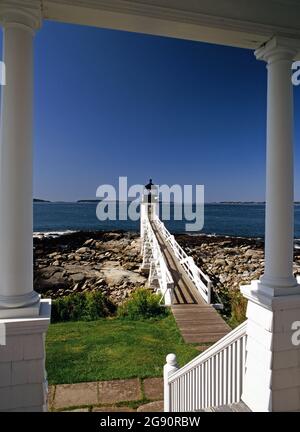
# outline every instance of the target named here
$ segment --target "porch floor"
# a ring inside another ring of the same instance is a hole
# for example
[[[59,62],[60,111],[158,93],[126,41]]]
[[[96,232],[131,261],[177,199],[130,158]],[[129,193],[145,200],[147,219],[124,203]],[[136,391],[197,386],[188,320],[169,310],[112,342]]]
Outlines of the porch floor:
[[[241,400],[241,402],[233,404],[223,405],[225,406],[214,407],[210,407],[199,411],[202,412],[252,412],[248,406],[243,402]]]

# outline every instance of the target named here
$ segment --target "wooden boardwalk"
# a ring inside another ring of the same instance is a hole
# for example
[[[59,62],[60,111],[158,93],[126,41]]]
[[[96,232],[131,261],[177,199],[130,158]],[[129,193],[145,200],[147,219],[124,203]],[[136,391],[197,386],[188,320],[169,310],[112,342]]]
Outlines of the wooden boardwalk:
[[[151,224],[161,248],[174,281],[174,291],[175,301],[171,308],[174,316],[185,342],[190,343],[214,343],[231,331],[230,328],[213,307],[205,302],[192,282],[187,276],[178,260],[174,255],[169,245],[167,245],[157,229],[154,223]]]

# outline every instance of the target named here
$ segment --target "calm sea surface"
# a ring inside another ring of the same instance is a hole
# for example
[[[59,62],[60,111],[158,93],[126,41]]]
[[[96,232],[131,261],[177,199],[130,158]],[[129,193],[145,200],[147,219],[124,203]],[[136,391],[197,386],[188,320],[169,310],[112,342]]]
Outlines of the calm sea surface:
[[[114,221],[99,221],[96,216],[96,203],[34,203],[34,232],[58,232],[82,230],[108,230],[112,229],[135,230],[139,230],[139,221],[124,221],[120,220]],[[264,237],[264,216],[265,210],[263,204],[206,204],[205,207],[204,227],[200,233],[235,236],[250,237]],[[164,222],[170,231],[176,233],[185,231],[185,224],[187,221],[178,221],[173,219],[171,210],[171,221]],[[295,237],[300,239],[300,205],[295,205]]]

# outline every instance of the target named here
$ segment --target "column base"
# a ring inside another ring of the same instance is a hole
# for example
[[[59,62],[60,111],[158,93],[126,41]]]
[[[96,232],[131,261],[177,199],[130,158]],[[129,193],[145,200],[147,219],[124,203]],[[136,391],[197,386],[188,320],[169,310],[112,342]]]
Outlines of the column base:
[[[32,318],[26,318],[4,319],[0,320],[1,327],[3,328],[3,336],[0,341],[0,411],[47,411],[47,383],[45,367],[45,348],[44,344],[46,332],[50,322],[51,304],[51,300],[41,300],[40,305],[39,316]]]
[[[300,294],[300,286],[296,278],[292,276],[288,278],[284,278],[272,277],[263,274],[259,281],[258,280],[259,286],[259,290],[267,295],[267,296],[272,297],[290,295]]]
[[[31,291],[31,292],[23,295],[19,295],[11,296],[0,295],[0,319],[7,318],[16,318],[31,317],[35,317],[39,315],[40,305],[40,300],[41,296],[35,291]]]
[[[248,299],[247,314],[248,321],[247,328],[247,344],[246,369],[243,388],[242,400],[253,412],[300,411],[300,335],[298,346],[293,335],[296,331],[292,329],[293,322],[300,321],[300,302],[299,285],[295,289],[295,295],[290,294],[279,296],[273,296],[263,287],[261,281],[253,281],[250,285],[241,287],[241,293]]]
[[[0,319],[12,318],[35,317],[39,316],[40,302],[40,296],[37,292],[33,291],[24,295],[14,296],[8,296],[0,295]]]

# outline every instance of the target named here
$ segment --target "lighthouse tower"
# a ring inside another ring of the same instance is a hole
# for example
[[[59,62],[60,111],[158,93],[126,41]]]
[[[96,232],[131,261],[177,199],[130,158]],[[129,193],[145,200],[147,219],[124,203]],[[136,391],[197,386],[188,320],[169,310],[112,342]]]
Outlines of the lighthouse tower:
[[[147,221],[152,218],[154,214],[158,214],[159,207],[158,206],[158,190],[157,186],[152,183],[152,179],[150,179],[148,184],[145,185],[144,192],[142,196],[140,214],[140,222],[141,244],[141,253],[143,257],[143,263],[141,269],[145,274],[149,273],[151,261],[151,246],[148,238],[147,231]]]

